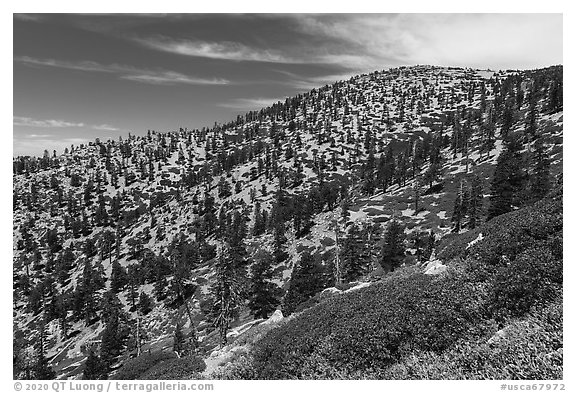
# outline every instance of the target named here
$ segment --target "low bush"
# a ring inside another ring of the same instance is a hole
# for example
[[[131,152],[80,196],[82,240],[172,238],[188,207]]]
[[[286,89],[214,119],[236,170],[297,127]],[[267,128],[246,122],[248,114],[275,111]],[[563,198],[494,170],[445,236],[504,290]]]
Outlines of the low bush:
[[[563,222],[562,200],[560,196],[554,194],[547,198],[519,210],[496,217],[485,224],[481,227],[457,236],[448,235],[437,247],[437,257],[448,262],[455,258],[462,258],[471,257],[484,263],[499,266],[505,266],[509,261],[513,261],[517,255],[535,243],[548,239],[562,232]],[[469,247],[470,242],[477,238],[481,232],[484,238]]]
[[[483,302],[473,285],[457,280],[451,275],[432,277],[421,274],[416,274],[406,277],[399,277],[329,299],[304,312],[297,317],[269,333],[254,346],[254,366],[258,378],[269,379],[305,378],[305,368],[323,367],[327,364],[342,375],[373,368],[385,368],[396,362],[403,353],[416,349],[435,351],[442,351],[463,337],[473,337],[483,333],[479,309]]]
[[[507,266],[500,269],[494,279],[493,288],[489,302],[490,310],[494,316],[500,319],[510,316],[518,316],[522,315],[535,305],[545,303],[562,293],[562,284],[563,278],[562,261],[555,258],[550,248],[543,245],[530,248],[523,252],[512,262]]]
[[[538,378],[534,372],[541,366],[545,376],[561,374],[561,363],[551,342],[561,341],[561,324],[556,313],[550,325],[533,315],[526,317],[527,312],[548,307],[551,301],[562,294],[562,207],[560,194],[514,212],[499,216],[473,231],[452,238],[439,252],[440,258],[450,258],[447,272],[437,276],[428,276],[413,270],[390,276],[365,288],[320,300],[280,327],[269,332],[254,345],[252,365],[258,379],[323,378],[452,378]],[[485,343],[496,330],[497,323],[510,326],[513,336],[493,347]],[[484,239],[468,246],[481,232]],[[530,340],[537,340],[539,344],[530,345]],[[521,354],[514,360],[515,352]]]
[[[250,354],[242,353],[233,358],[230,362],[220,367],[208,376],[210,379],[223,380],[252,380],[257,379],[252,358]]]
[[[175,358],[177,357],[173,352],[165,351],[160,351],[147,354],[143,354],[137,357],[128,360],[121,366],[113,377],[114,379],[121,380],[133,380],[138,378],[142,374],[160,362]]]
[[[145,380],[185,380],[198,379],[200,373],[206,369],[206,364],[200,357],[194,356],[170,359],[159,363],[149,369],[144,373],[138,377],[138,379]]]
[[[487,339],[476,342],[462,340],[449,350],[441,354],[430,352],[414,352],[383,372],[364,375],[368,378],[389,379],[485,379],[536,380],[563,380],[562,317],[562,303],[560,298],[543,309],[536,309],[523,319],[512,322],[504,329],[505,333],[503,337],[489,344]]]

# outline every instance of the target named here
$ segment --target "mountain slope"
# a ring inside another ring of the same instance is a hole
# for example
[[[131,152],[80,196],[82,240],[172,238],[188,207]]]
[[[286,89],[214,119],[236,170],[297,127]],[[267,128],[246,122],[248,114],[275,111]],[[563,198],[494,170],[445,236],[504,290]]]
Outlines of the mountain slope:
[[[349,269],[346,244],[353,226],[359,227],[358,238],[366,245],[359,280],[377,280],[393,268],[383,262],[386,223],[398,220],[406,237],[399,263],[412,264],[426,261],[438,240],[452,236],[455,201],[476,175],[481,191],[481,221],[489,204],[490,184],[507,135],[519,135],[526,168],[530,168],[537,140],[543,141],[553,177],[562,172],[562,68],[499,72],[417,65],[359,76],[287,100],[257,112],[251,112],[233,122],[208,128],[165,132],[150,131],[144,136],[129,135],[125,140],[97,141],[67,150],[60,156],[46,152],[43,158],[19,157],[14,159],[14,281],[15,377],[30,375],[44,353],[51,368],[62,378],[79,378],[91,349],[107,358],[111,373],[132,353],[172,349],[175,327],[180,324],[187,335],[197,330],[199,356],[204,356],[220,343],[213,325],[220,256],[231,247],[237,252],[240,279],[249,280],[257,250],[268,250],[272,256],[270,281],[286,291],[297,286],[287,284],[304,256],[310,254],[319,265],[315,288],[308,297],[342,279],[340,268]],[[243,300],[229,317],[231,328],[254,319]],[[112,333],[122,343],[109,354],[100,348]],[[468,213],[458,224],[464,232],[472,226]],[[118,321],[118,329],[111,331],[112,321]],[[513,209],[525,202],[515,200]]]

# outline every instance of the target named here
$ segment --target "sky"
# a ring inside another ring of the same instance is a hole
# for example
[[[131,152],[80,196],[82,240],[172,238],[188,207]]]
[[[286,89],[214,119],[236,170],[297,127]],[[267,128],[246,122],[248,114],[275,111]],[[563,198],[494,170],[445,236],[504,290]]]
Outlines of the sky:
[[[134,134],[145,134],[147,130],[170,131],[180,127],[199,128],[229,121],[251,110],[258,110],[275,102],[354,75],[405,65],[423,64],[498,69],[531,69],[562,63],[562,14],[13,14],[13,155],[42,155],[45,149],[60,153],[67,147],[99,138],[103,140]]]

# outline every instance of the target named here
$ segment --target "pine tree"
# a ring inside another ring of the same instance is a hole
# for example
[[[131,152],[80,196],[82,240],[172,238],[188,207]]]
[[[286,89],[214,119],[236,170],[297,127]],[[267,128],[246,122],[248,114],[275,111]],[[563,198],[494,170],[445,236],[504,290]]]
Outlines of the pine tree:
[[[240,295],[241,289],[238,283],[233,261],[231,257],[229,248],[225,246],[221,248],[216,265],[215,282],[212,291],[214,301],[214,305],[212,313],[214,326],[218,328],[222,346],[227,343],[227,333],[233,320],[237,317],[238,309],[241,300]]]
[[[346,236],[342,242],[342,249],[340,253],[340,257],[342,262],[342,277],[345,282],[349,282],[356,281],[368,271],[370,262],[366,243],[357,225],[354,222],[350,227]]]
[[[260,201],[258,199],[255,204],[254,211],[254,223],[253,230],[252,232],[253,236],[258,236],[264,233],[265,232],[266,224],[263,218]]]
[[[544,197],[551,189],[550,172],[550,161],[547,155],[546,148],[543,142],[542,137],[538,137],[535,142],[532,160],[532,168],[533,174],[530,180],[530,192],[531,196],[534,200],[538,200]]]
[[[373,195],[375,190],[376,184],[376,177],[374,172],[375,168],[375,160],[374,155],[372,150],[370,150],[362,171],[363,185],[363,191],[368,195]]]
[[[110,286],[113,291],[118,292],[124,289],[124,288],[128,283],[128,277],[125,268],[121,266],[117,259],[112,264],[112,269],[110,279],[111,279]]]
[[[405,254],[404,238],[405,238],[403,226],[394,218],[388,224],[385,232],[380,264],[386,272],[390,272],[401,265],[404,260]]]
[[[272,265],[273,259],[271,254],[267,250],[259,249],[254,257],[254,262],[250,277],[250,282],[249,301],[248,305],[255,318],[267,318],[271,313],[275,311],[280,302],[281,290],[276,284],[272,282],[273,274]]]
[[[179,357],[185,357],[189,356],[194,353],[194,346],[186,336],[183,331],[182,326],[180,322],[178,322],[175,329],[174,333],[173,342],[173,351],[178,354]]]
[[[90,348],[85,365],[83,373],[83,380],[103,380],[108,378],[106,367],[103,365],[102,361],[93,348]]]
[[[467,211],[469,216],[468,223],[468,228],[473,229],[477,227],[480,223],[483,215],[483,192],[482,181],[478,175],[472,176],[469,196],[468,207]]]
[[[50,366],[49,367],[48,361],[45,356],[45,330],[46,328],[44,322],[42,322],[39,328],[39,337],[36,350],[37,351],[36,362],[34,366],[34,371],[35,379],[42,380],[51,380],[56,378],[56,374]]]
[[[273,254],[276,265],[282,263],[289,257],[288,253],[284,250],[284,246],[287,240],[285,234],[285,227],[284,222],[278,221],[275,225],[273,229],[274,230],[273,235]]]
[[[433,162],[435,163],[431,163],[426,171],[423,175],[423,181],[427,183],[430,189],[432,187],[434,183],[441,175],[440,168],[441,170],[440,164],[437,162]]]
[[[343,198],[340,205],[341,205],[341,217],[344,222],[347,222],[350,216],[350,211],[349,213],[350,206],[350,202],[348,198],[346,197],[347,198]]]
[[[297,267],[293,271],[289,283],[288,290],[282,304],[282,311],[285,317],[292,314],[298,306],[306,301],[325,288],[325,283],[323,282],[324,270],[319,260],[314,257],[308,252],[304,252]]]
[[[523,168],[523,163],[521,151],[522,145],[515,135],[510,134],[506,142],[505,148],[498,158],[497,164],[491,185],[490,205],[488,213],[488,219],[495,217],[513,210],[514,205],[518,203],[526,178],[526,174]]]
[[[143,315],[145,315],[152,311],[153,307],[153,304],[151,299],[149,295],[144,292],[141,292],[139,298],[138,304],[138,308]]]
[[[98,309],[98,303],[99,295],[97,291],[103,287],[103,284],[97,274],[94,270],[89,259],[86,259],[84,265],[82,280],[76,288],[76,297],[77,307],[80,307],[80,312],[84,319],[87,326],[92,323]]]
[[[537,127],[538,115],[535,98],[531,98],[529,110],[526,113],[525,122],[525,126],[526,134],[531,138],[535,138],[537,131]]]
[[[104,296],[102,308],[102,321],[106,324],[102,334],[101,351],[101,359],[104,367],[108,370],[123,350],[129,334],[129,330],[126,326],[126,317],[122,311],[120,302],[115,292],[109,290]]]
[[[454,208],[451,220],[454,224],[453,232],[458,233],[460,232],[463,222],[463,221],[467,214],[468,210],[468,194],[467,187],[464,186],[464,181],[461,179],[460,184],[454,204]]]

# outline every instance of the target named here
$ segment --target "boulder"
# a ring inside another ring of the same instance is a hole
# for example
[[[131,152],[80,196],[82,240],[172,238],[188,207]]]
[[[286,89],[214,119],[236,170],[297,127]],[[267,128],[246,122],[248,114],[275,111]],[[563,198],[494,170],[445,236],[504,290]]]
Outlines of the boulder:
[[[440,274],[446,271],[447,267],[448,266],[441,264],[443,263],[439,260],[433,260],[426,264],[426,265],[424,269],[424,274],[431,275],[435,275]]]

